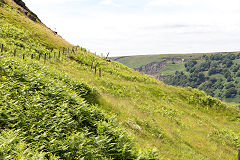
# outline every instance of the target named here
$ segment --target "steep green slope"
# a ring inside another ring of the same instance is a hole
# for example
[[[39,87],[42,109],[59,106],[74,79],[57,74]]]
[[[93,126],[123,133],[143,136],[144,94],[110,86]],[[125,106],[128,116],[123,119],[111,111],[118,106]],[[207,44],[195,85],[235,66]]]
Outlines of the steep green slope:
[[[80,52],[79,54],[70,56],[77,62],[62,61],[62,64],[57,65],[56,69],[63,70],[71,76],[82,80],[98,90],[101,96],[100,107],[112,113],[116,114],[117,120],[136,140],[140,147],[155,147],[159,150],[159,154],[165,159],[235,159],[236,155],[236,149],[239,144],[239,119],[240,117],[238,109],[227,105],[214,98],[207,96],[202,92],[190,88],[186,89],[176,87],[168,86],[152,78],[134,71],[115,62],[110,63],[100,58],[88,53]],[[92,61],[95,63],[101,63],[101,77],[95,75],[94,71],[91,69]],[[222,154],[218,154],[220,149]]]
[[[139,153],[130,139],[116,124],[110,116],[103,113],[97,106],[98,93],[85,84],[72,79],[66,75],[43,65],[39,60],[34,60],[39,55],[41,58],[44,53],[54,51],[60,47],[67,47],[71,45],[52,33],[49,29],[43,28],[41,23],[32,22],[29,18],[16,11],[15,4],[11,1],[5,1],[1,9],[2,15],[0,33],[0,39],[2,43],[0,61],[0,125],[1,129],[0,138],[1,142],[0,149],[0,159],[101,159],[145,159],[154,158],[155,154],[146,154]],[[11,19],[4,20],[4,17],[19,16],[21,20]],[[38,34],[37,38],[30,35]],[[50,35],[45,37],[45,32]],[[32,32],[32,28],[37,29]],[[58,62],[62,59],[54,59],[57,60]]]
[[[55,33],[40,22],[35,22],[33,21],[27,16],[21,12],[21,7],[16,4],[13,0],[3,0],[3,2],[0,1],[0,3],[2,7],[0,7],[0,18],[1,30],[0,35],[1,33],[1,39],[5,38],[3,39],[5,40],[0,43],[5,43],[14,47],[20,47],[16,49],[20,49],[25,48],[25,49],[29,48],[32,50],[30,51],[39,50],[40,47],[42,50],[47,49],[63,47],[71,47],[72,45],[67,42],[59,36],[55,34]]]
[[[0,64],[1,68],[0,72],[1,74],[0,85],[1,91],[0,95],[1,115],[1,128],[19,130],[19,136],[32,148],[40,152],[45,152],[46,156],[50,153],[63,159],[78,159],[82,158],[91,159],[105,159],[109,158],[120,159],[136,159],[139,155],[133,150],[133,145],[127,137],[112,123],[110,118],[105,115],[95,106],[89,104],[95,102],[97,97],[96,93],[84,84],[76,82],[70,79],[65,75],[58,74],[48,68],[38,64],[33,61],[22,61],[17,58],[7,58],[1,57]],[[4,159],[15,152],[4,152],[1,155],[1,159]]]
[[[13,6],[9,11],[10,0],[9,5],[1,8],[0,12],[2,17],[13,17],[17,16],[21,19],[2,19],[0,31],[0,39],[5,48],[1,54],[0,61],[1,77],[0,84],[1,88],[0,93],[0,124],[1,128],[0,139],[4,144],[0,146],[0,158],[9,159],[24,157],[23,159],[30,159],[42,157],[57,159],[80,159],[84,157],[88,159],[106,159],[153,159],[158,155],[163,159],[236,159],[236,150],[240,143],[240,112],[236,107],[225,104],[195,89],[170,86],[164,84],[149,76],[136,72],[117,62],[109,62],[79,47],[77,51],[63,55],[62,48],[72,46],[38,23],[32,21],[27,17],[16,11]],[[149,151],[145,154],[138,151],[140,149],[144,151],[150,148],[157,148]],[[61,57],[54,56],[54,52],[58,52],[61,47]],[[47,52],[48,57],[46,61],[42,59]],[[128,136],[122,131],[118,128],[123,128]],[[33,32],[39,36],[31,36]],[[17,55],[13,57],[15,48]],[[110,115],[116,116],[113,120]],[[135,138],[132,142],[129,137]]]

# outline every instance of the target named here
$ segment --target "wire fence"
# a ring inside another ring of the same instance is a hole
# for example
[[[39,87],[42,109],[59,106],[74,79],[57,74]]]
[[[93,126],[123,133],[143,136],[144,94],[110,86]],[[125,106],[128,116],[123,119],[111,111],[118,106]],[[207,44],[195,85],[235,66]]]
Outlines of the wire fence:
[[[62,48],[57,50],[51,49],[49,49],[49,51],[45,53],[33,53],[27,54],[22,52],[22,50],[12,49],[7,46],[8,45],[1,44],[0,47],[0,54],[1,56],[18,57],[24,59],[22,60],[27,60],[31,59],[34,60],[43,61],[45,64],[47,61],[54,60],[60,60],[67,57],[70,58],[70,56],[78,52],[79,51],[85,52],[89,52],[90,54],[90,51],[88,51],[84,48],[77,46],[75,46],[71,48]],[[91,65],[91,71],[92,71],[97,75],[100,77],[102,76],[102,71],[100,67],[98,62],[95,66]],[[6,54],[3,53],[8,53]],[[98,73],[97,72],[98,69]]]
[[[57,51],[53,51],[53,49],[50,49],[49,52],[45,53],[36,53],[28,54],[22,53],[16,49],[13,50],[9,49],[6,45],[5,47],[3,43],[2,45],[1,43],[0,48],[1,46],[0,53],[3,57],[4,53],[9,53],[5,56],[9,56],[20,57],[24,60],[29,59],[34,59],[39,61],[43,60],[46,63],[47,60],[56,59],[61,59],[61,57],[67,57],[74,53],[76,53],[78,51],[78,47],[76,46],[75,46],[72,48],[63,48]],[[82,48],[79,49],[82,50]],[[12,52],[12,56],[11,54]]]

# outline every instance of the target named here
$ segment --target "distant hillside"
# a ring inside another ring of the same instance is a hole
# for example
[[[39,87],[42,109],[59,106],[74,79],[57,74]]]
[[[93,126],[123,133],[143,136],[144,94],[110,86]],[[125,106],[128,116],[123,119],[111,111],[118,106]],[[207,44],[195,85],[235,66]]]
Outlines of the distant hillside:
[[[120,62],[126,65],[139,67],[133,68],[137,71],[145,73],[153,76],[157,79],[161,80],[168,84],[173,85],[187,87],[185,86],[189,86],[194,88],[198,88],[205,91],[209,95],[219,98],[225,101],[230,102],[240,103],[239,99],[240,89],[238,86],[238,65],[240,65],[239,60],[239,52],[225,52],[221,53],[197,54],[189,54],[167,55],[152,55],[140,56],[118,57],[112,59]],[[210,82],[216,81],[214,80],[220,81],[217,83],[222,83],[224,86],[216,86]],[[198,80],[199,74],[204,74],[201,82]],[[226,73],[230,72],[231,74],[226,75],[225,71]],[[204,69],[204,64],[208,64]],[[218,71],[213,72],[214,68]],[[219,57],[217,59],[213,57]],[[232,87],[229,88],[230,84]],[[231,88],[235,88],[234,90]],[[232,63],[228,64],[225,63]]]
[[[0,159],[110,159],[137,159],[141,160],[168,159],[211,159],[237,159],[237,149],[240,144],[240,112],[237,107],[220,101],[196,89],[171,86],[142,73],[137,72],[117,62],[111,61],[89,52],[83,47],[71,45],[40,22],[31,20],[25,13],[18,10],[20,6],[11,0],[0,0],[0,108]]]
[[[153,62],[157,63],[162,62],[166,59],[195,59],[200,57],[204,54],[160,54],[158,55],[144,55],[130,56],[116,57],[112,57],[111,59],[119,62],[131,68],[136,69],[147,65]]]
[[[180,72],[176,67],[175,73],[165,78],[164,81],[168,84],[182,86],[188,86],[199,89],[205,91],[209,95],[219,98],[228,102],[234,102],[240,104],[240,82],[239,84],[240,78],[240,54],[222,54],[218,53],[220,54],[216,54],[209,56],[205,55],[201,61],[192,60],[184,64],[184,69]]]

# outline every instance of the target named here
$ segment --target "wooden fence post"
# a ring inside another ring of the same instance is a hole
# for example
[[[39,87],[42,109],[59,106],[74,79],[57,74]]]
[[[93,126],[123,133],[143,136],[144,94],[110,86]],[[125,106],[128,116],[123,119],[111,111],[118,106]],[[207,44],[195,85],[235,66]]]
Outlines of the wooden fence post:
[[[4,46],[2,43],[1,48],[1,52],[3,52]]]
[[[238,153],[237,160],[240,160],[240,148],[238,148]]]
[[[101,77],[101,68],[99,68],[99,77]]]
[[[23,54],[23,61],[25,58],[25,54]]]
[[[16,55],[16,48],[14,51],[14,58]]]
[[[91,67],[91,71],[93,68],[93,63],[95,62],[92,62]]]
[[[97,72],[97,65],[95,65],[95,75]]]
[[[44,63],[46,63],[46,56],[47,56],[45,52],[44,57]]]
[[[97,74],[97,67],[99,64],[98,62],[95,66],[95,74]]]

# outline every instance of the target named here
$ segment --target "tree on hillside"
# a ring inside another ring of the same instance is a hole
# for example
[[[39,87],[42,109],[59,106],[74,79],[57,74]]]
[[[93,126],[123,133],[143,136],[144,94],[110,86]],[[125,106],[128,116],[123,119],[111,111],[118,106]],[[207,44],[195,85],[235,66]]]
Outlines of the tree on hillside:
[[[222,60],[223,58],[222,54],[215,54],[210,56],[210,60]]]
[[[236,76],[239,77],[240,77],[240,71],[238,72],[237,72]]]
[[[232,54],[227,54],[225,57],[230,60],[235,60],[237,56],[236,55],[231,53]]]
[[[234,65],[236,66],[233,66],[232,70],[233,72],[237,72],[239,69],[240,68],[239,65]]]
[[[199,67],[199,70],[202,71],[208,71],[210,67],[211,63],[210,61],[205,61],[207,62],[202,62]]]
[[[231,77],[231,72],[230,72],[227,70],[224,74],[225,79],[226,78]]]
[[[212,67],[211,67],[208,72],[209,77],[210,76],[213,75],[217,73],[217,69]]]
[[[184,64],[186,65],[184,65],[187,71],[188,71],[194,67],[197,63],[197,61],[195,60],[191,60],[193,61],[190,61],[186,63]],[[192,70],[192,72],[193,72],[193,71]]]
[[[234,64],[232,60],[225,60],[224,59],[223,64],[225,64],[226,67],[229,68]]]
[[[229,83],[226,87],[226,89],[235,88],[235,85],[233,83]]]
[[[228,98],[234,98],[236,96],[237,92],[237,90],[236,89],[232,87],[232,88],[227,89],[225,93],[225,97]]]

